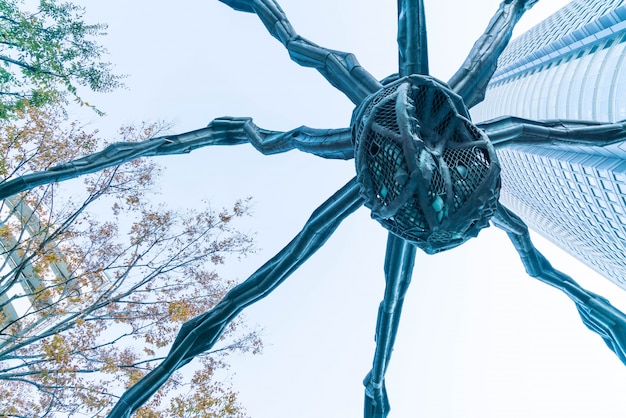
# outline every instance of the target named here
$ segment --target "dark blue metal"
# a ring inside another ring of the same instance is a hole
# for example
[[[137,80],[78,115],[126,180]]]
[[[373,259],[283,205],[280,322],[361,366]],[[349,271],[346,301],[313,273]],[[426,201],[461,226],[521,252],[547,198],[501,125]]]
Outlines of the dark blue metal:
[[[589,329],[602,337],[607,345],[626,366],[626,315],[611,305],[608,300],[583,288],[569,276],[553,268],[549,262],[534,246],[531,241],[528,228],[520,218],[504,206],[500,204],[493,220],[494,225],[506,232],[518,253],[528,275],[562,291],[574,302],[583,322]]]
[[[398,0],[398,31],[399,67],[399,73],[400,77],[408,76],[414,74],[429,75],[427,33],[424,6],[423,0]]]
[[[364,379],[365,391],[365,397],[364,414],[365,418],[373,418],[386,417],[390,409],[384,379],[391,356],[398,329],[404,298],[411,280],[416,252],[416,248],[401,238],[389,233],[388,237],[384,270],[386,283],[384,298],[379,307],[376,330],[376,347],[372,369]]]
[[[214,120],[205,128],[181,134],[164,136],[138,142],[123,142],[111,144],[103,150],[43,171],[29,174],[4,182],[0,182],[0,200],[38,186],[66,180],[92,173],[133,160],[137,158],[188,153],[196,149],[211,146],[239,145],[249,143],[266,156],[289,151],[295,149],[329,159],[351,160],[354,155],[350,129],[315,129],[304,126],[287,132],[271,131],[257,127],[250,118],[223,117]]]
[[[163,362],[137,383],[125,392],[109,416],[117,418],[128,417],[150,398],[171,375],[198,355],[210,349],[219,339],[225,327],[246,307],[264,298],[277,287],[324,244],[343,220],[363,204],[358,192],[359,186],[356,179],[352,179],[314,212],[301,231],[288,245],[245,281],[228,292],[222,300],[211,310],[185,323],[182,327],[167,356]]]
[[[359,64],[355,56],[349,53],[328,49],[315,44],[297,34],[279,5],[274,0],[219,0],[236,10],[257,14],[271,35],[282,43],[288,51],[291,59],[300,65],[315,68],[335,87],[346,95],[354,104],[358,104],[368,95],[380,89],[382,85]]]
[[[626,140],[626,121],[610,123],[570,120],[552,120],[536,121],[515,117],[507,116],[484,122],[478,125],[481,129],[485,131],[496,149],[503,146],[509,142],[538,144],[543,143],[556,143],[604,146]]]
[[[404,298],[411,280],[416,253],[416,248],[406,240],[391,233],[388,234],[384,270],[386,284],[384,298],[379,307],[375,336],[376,346],[372,368],[365,378],[364,418],[382,418],[387,416],[390,410],[390,406],[384,380],[397,334]],[[400,78],[415,74],[428,75],[428,67],[427,44],[423,0],[398,0],[398,30],[399,72]]]
[[[483,101],[487,86],[496,69],[498,58],[510,40],[514,27],[526,10],[530,9],[538,0],[506,0],[501,3],[499,9],[491,20],[483,35],[478,39],[461,67],[448,82],[449,86],[458,94],[464,98],[466,106],[470,108]]]
[[[413,74],[385,84],[385,88],[365,99],[353,112],[352,122],[357,178],[361,184],[365,204],[372,212],[372,217],[388,230],[430,254],[451,249],[476,236],[480,230],[488,226],[498,200],[500,180],[500,168],[495,151],[486,135],[472,124],[462,98],[449,89],[444,83],[429,76]]]

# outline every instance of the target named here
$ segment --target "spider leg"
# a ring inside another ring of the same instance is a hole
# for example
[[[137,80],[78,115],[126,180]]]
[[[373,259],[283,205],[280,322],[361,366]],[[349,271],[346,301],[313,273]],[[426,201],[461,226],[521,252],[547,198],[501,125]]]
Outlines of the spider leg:
[[[265,297],[277,287],[292,273],[321,247],[344,219],[362,205],[362,199],[359,194],[359,186],[356,179],[352,179],[317,209],[313,213],[301,231],[289,244],[246,280],[228,292],[222,300],[211,310],[187,322],[183,325],[166,358],[159,365],[123,394],[109,416],[116,418],[128,417],[152,396],[159,388],[174,372],[197,356],[210,349],[218,340],[226,326],[246,307]]]
[[[575,303],[582,320],[588,328],[602,337],[607,345],[618,357],[626,365],[626,315],[611,305],[608,300],[583,288],[570,277],[552,267],[547,259],[535,248],[530,239],[528,228],[520,218],[500,203],[492,222],[498,227],[506,232],[518,252],[528,274],[533,277],[562,291]]]
[[[365,418],[385,418],[389,412],[390,408],[386,392],[384,378],[391,355],[397,332],[404,298],[411,279],[416,252],[416,248],[403,239],[389,233],[388,238],[385,263],[384,267],[386,283],[384,298],[379,307],[376,331],[376,347],[372,369],[364,379],[365,391],[365,397],[364,414]]]
[[[285,14],[276,1],[272,0],[219,0],[235,10],[257,14],[272,36],[279,40],[287,49],[292,60],[300,65],[317,69],[333,86],[341,91],[355,104],[359,104],[365,97],[383,87],[371,74],[361,67],[354,55],[349,53],[328,49],[315,44],[298,35],[292,27]]]
[[[428,75],[429,71],[428,64],[428,55],[426,26],[423,0],[398,0],[398,36],[399,58],[399,73],[400,77],[416,74]]]
[[[549,143],[560,142],[573,144],[602,146],[621,141],[626,140],[626,121],[611,123],[603,123],[599,122],[558,120],[537,121],[508,116],[499,118],[478,124],[477,126],[485,131],[496,148],[508,142],[531,142],[536,143],[545,142]]]
[[[213,120],[207,127],[211,135],[211,145],[236,145],[248,142],[264,155],[269,155],[286,152],[295,149],[329,159],[339,159],[346,160],[354,158],[354,148],[352,144],[351,128],[335,129],[318,129],[302,126],[287,132],[272,131],[260,128],[253,123],[251,118],[243,117],[223,117]],[[195,148],[196,139],[177,138],[169,137],[172,144],[165,147],[177,148],[183,146],[187,153],[190,145]],[[206,139],[201,138],[199,146],[205,146]]]
[[[28,174],[0,183],[0,200],[24,191],[42,185],[65,180],[96,172],[109,167],[125,163],[137,158],[144,157],[186,153],[198,148],[217,145],[236,145],[249,143],[265,155],[280,153],[295,149],[330,159],[351,159],[354,155],[350,129],[315,129],[304,126],[287,132],[279,132],[262,129],[254,125],[251,118],[242,118],[223,117],[214,120],[205,128],[181,134],[154,138],[139,142],[113,143],[103,150],[75,160],[38,172]]]
[[[484,98],[488,83],[496,69],[498,58],[510,40],[513,29],[525,11],[531,8],[538,0],[505,0],[500,5],[498,10],[491,20],[483,34],[476,42],[462,66],[452,77],[448,82],[449,86],[464,99],[466,106],[470,108],[481,102]]]

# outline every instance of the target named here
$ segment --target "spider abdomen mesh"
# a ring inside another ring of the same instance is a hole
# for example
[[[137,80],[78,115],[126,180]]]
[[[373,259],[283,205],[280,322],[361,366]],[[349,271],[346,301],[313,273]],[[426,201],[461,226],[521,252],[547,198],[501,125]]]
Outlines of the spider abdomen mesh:
[[[486,135],[470,122],[468,113],[461,99],[442,82],[427,76],[412,75],[395,81],[364,100],[354,112],[352,126],[357,174],[366,206],[372,210],[372,216],[391,232],[413,243],[429,253],[439,252],[456,246],[474,236],[487,225],[495,210],[500,185],[499,166],[494,150]]]

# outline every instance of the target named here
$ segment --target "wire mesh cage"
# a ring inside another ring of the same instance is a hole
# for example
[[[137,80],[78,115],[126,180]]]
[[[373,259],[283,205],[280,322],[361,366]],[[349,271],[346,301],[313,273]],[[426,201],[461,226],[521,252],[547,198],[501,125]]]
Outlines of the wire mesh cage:
[[[352,127],[357,175],[366,206],[372,210],[372,216],[391,232],[415,244],[428,253],[434,253],[452,248],[477,235],[480,229],[485,228],[495,211],[500,187],[500,167],[493,147],[485,134],[472,124],[462,99],[443,83],[429,76],[412,75],[392,82],[362,102],[353,114]]]

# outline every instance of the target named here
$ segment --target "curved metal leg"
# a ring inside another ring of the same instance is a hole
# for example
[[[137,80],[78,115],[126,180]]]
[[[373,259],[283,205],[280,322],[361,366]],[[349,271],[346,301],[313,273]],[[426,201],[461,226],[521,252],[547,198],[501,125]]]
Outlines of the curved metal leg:
[[[220,142],[213,145],[224,145],[239,144],[248,142],[264,155],[269,155],[286,152],[295,149],[329,159],[339,159],[346,160],[354,158],[354,150],[350,128],[334,129],[318,129],[302,126],[287,132],[272,131],[260,128],[253,123],[251,118],[244,118],[222,117],[211,122],[208,127],[220,132]],[[171,141],[179,141],[170,137]],[[176,147],[173,142],[171,148]],[[181,144],[187,141],[181,140]]]
[[[546,258],[535,248],[530,239],[528,228],[520,218],[500,203],[492,222],[499,228],[505,230],[519,254],[528,274],[533,277],[562,291],[575,303],[583,322],[588,328],[602,337],[607,345],[618,357],[626,365],[626,315],[612,306],[608,300],[584,289],[570,277],[552,267]]]
[[[429,71],[428,62],[428,55],[426,25],[423,0],[398,0],[398,36],[399,58],[399,73],[400,77],[415,74],[428,75]]]
[[[251,118],[235,118],[225,117],[214,120],[205,128],[181,134],[159,137],[139,142],[125,142],[111,144],[103,150],[73,161],[59,165],[43,171],[29,174],[4,182],[0,184],[0,200],[41,185],[62,181],[92,173],[142,157],[187,153],[201,147],[220,145],[236,145],[249,143],[265,155],[280,153],[296,149],[330,159],[351,159],[355,155],[351,140],[350,129],[315,129],[304,126],[288,132],[279,132],[262,129],[253,124]]]
[[[388,238],[384,271],[385,271],[386,286],[384,298],[379,307],[376,331],[376,349],[372,369],[364,379],[365,391],[365,397],[364,414],[365,418],[382,418],[386,417],[390,409],[385,387],[384,378],[390,359],[398,328],[404,297],[408,288],[412,275],[416,251],[415,247],[401,238],[389,233]]]
[[[626,121],[611,123],[602,123],[598,122],[558,120],[538,121],[509,116],[495,119],[476,125],[481,129],[485,131],[496,148],[510,142],[554,143],[559,142],[574,144],[603,146],[622,141],[626,139]]]
[[[108,417],[118,418],[127,417],[149,399],[174,372],[200,354],[211,348],[218,340],[223,330],[244,308],[268,295],[304,262],[320,248],[343,220],[362,205],[362,200],[359,194],[359,184],[353,179],[314,212],[301,231],[288,245],[245,281],[231,290],[213,309],[189,321],[183,325],[166,359],[158,366],[141,380],[125,392]]]
[[[538,0],[505,0],[500,5],[499,9],[491,20],[482,36],[478,39],[461,67],[448,82],[450,87],[463,98],[468,109],[481,102],[484,98],[488,83],[496,69],[499,56],[507,45],[511,37],[513,29],[525,11],[531,8]]]
[[[292,60],[302,66],[315,68],[335,87],[344,93],[355,104],[359,104],[365,97],[383,87],[372,75],[362,68],[353,54],[329,49],[317,45],[298,35],[293,28],[279,5],[273,0],[219,0],[235,10],[257,14],[272,36],[279,40],[287,49]]]

